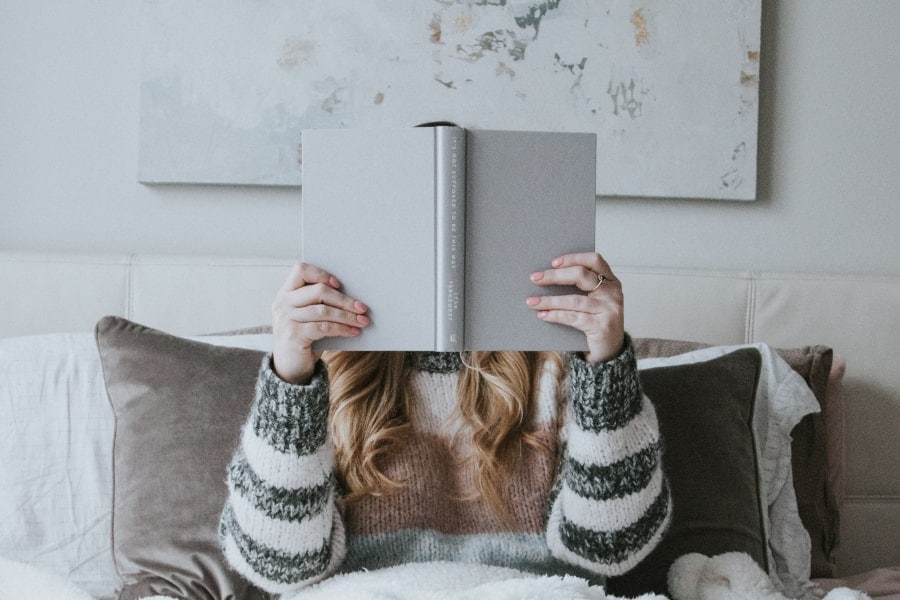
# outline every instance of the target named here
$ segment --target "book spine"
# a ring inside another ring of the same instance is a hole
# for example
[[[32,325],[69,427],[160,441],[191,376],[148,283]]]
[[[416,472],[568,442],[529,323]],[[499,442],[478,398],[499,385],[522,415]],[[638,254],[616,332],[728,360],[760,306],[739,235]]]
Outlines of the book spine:
[[[439,126],[435,128],[435,191],[436,287],[435,349],[439,351],[459,351],[464,349],[464,312],[463,307],[465,276],[465,213],[466,169],[466,130],[458,127]]]

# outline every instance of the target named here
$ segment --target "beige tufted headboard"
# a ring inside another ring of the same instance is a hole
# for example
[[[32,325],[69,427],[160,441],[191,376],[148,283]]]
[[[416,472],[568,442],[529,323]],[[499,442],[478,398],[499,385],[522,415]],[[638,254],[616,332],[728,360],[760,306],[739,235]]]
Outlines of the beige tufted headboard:
[[[880,566],[900,564],[900,312],[900,277],[875,277],[849,273],[832,275],[621,267],[616,270],[625,287],[627,328],[634,336],[671,338],[722,344],[762,341],[783,348],[817,344],[829,345],[848,362],[844,381],[846,501],[843,511],[842,540],[838,565],[841,573],[854,573]],[[0,337],[56,332],[91,331],[98,317],[114,313],[175,334],[200,334],[268,324],[270,302],[293,260],[289,258],[269,258],[138,255],[74,255],[0,252]]]

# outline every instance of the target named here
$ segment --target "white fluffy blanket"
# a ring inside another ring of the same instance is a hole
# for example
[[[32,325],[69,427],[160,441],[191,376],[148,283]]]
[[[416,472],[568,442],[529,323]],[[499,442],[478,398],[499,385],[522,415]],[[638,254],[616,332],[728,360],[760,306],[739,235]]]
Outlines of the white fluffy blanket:
[[[511,569],[460,563],[414,563],[386,569],[339,575],[284,598],[283,600],[343,600],[350,598],[361,600],[622,600],[606,594],[602,587],[589,585],[582,579],[570,576],[562,577],[539,576]],[[697,554],[688,555],[676,561],[669,574],[669,584],[673,600],[789,600],[775,590],[766,574],[746,554],[730,553],[711,558]],[[54,574],[40,571],[34,567],[0,558],[0,600],[92,600],[90,596]],[[823,600],[869,600],[865,594],[840,587],[828,593]],[[642,595],[639,600],[665,600],[661,595]],[[175,600],[158,596],[148,600]]]
[[[588,585],[586,581],[577,577],[540,576],[512,569],[474,564],[442,562],[438,563],[413,563],[376,571],[338,575],[293,595],[287,596],[283,600],[343,600],[349,598],[371,600],[604,600],[614,597],[606,595],[602,587]],[[660,596],[650,594],[641,596],[641,600],[666,600]]]

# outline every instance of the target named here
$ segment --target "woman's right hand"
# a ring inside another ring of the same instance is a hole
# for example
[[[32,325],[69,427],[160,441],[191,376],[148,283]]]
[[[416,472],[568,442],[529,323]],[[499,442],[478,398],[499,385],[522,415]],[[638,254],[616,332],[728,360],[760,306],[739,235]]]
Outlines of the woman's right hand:
[[[326,337],[352,337],[360,334],[362,328],[369,324],[366,305],[345,295],[340,291],[341,283],[335,276],[313,265],[298,261],[292,268],[284,284],[277,294],[272,306],[273,324],[273,366],[277,375],[286,382],[297,384],[308,384],[321,353],[313,350],[313,342]]]

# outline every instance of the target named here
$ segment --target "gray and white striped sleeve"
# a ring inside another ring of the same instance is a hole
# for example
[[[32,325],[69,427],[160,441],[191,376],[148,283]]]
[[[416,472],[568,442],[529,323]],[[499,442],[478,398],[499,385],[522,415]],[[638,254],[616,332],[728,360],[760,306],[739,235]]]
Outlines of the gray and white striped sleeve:
[[[220,538],[225,555],[232,567],[255,585],[267,591],[282,594],[318,581],[334,572],[343,558],[345,544],[343,522],[335,504],[336,493],[334,449],[328,433],[328,382],[324,367],[320,363],[309,385],[299,386],[288,384],[275,376],[268,356],[264,361],[257,381],[255,403],[242,432],[240,444],[228,468],[227,479],[229,495],[220,520]]]
[[[573,355],[569,360],[567,388],[568,398],[563,436],[564,449],[547,527],[547,543],[553,555],[564,561],[604,576],[620,575],[634,567],[657,546],[670,520],[670,493],[661,467],[659,429],[654,408],[641,389],[631,339],[627,338],[626,348],[620,356],[606,363],[591,364]]]

